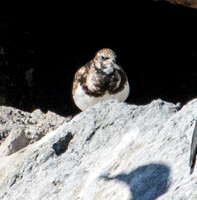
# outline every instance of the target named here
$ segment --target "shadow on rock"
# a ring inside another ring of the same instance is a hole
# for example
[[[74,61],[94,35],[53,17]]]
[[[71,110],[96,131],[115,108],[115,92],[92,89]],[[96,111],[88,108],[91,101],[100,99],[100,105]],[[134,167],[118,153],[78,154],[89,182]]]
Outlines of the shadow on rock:
[[[133,171],[128,174],[120,174],[114,177],[105,176],[101,176],[100,178],[104,178],[106,181],[115,180],[124,182],[130,189],[132,200],[154,200],[165,193],[168,189],[170,187],[170,183],[169,179],[170,171],[169,167],[166,166],[161,164],[150,164],[143,166],[139,167]]]

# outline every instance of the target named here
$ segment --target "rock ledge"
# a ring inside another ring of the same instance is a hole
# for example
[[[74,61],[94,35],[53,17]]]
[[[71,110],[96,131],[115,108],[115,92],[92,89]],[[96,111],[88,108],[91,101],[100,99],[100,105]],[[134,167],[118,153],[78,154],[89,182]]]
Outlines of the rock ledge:
[[[156,100],[145,106],[140,106],[130,105],[113,100],[109,100],[98,104],[79,114],[69,121],[52,113],[44,114],[37,110],[30,114],[11,108],[1,107],[1,138],[2,142],[0,148],[0,199],[18,200],[29,199],[27,200],[43,199],[67,199],[71,200],[78,199],[86,199],[90,200],[101,199],[132,199],[136,200],[151,199],[193,199],[197,198],[196,184],[197,169],[192,175],[189,175],[189,163],[190,143],[197,111],[197,99],[195,99],[180,109],[178,104],[176,105],[160,100]]]

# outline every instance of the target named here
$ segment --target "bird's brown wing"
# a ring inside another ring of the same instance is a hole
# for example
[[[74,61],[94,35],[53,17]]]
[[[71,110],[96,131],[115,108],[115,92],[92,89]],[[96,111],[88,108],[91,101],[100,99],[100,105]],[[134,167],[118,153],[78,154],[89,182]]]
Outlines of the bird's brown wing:
[[[76,89],[78,85],[79,82],[82,86],[83,87],[85,87],[87,76],[88,73],[90,69],[90,66],[92,62],[91,61],[85,64],[85,65],[80,68],[79,68],[74,77],[72,89],[72,94],[73,96],[74,92]]]
[[[75,74],[72,87],[72,95],[73,95],[75,90],[76,90],[78,83],[83,75],[84,70],[85,70],[84,66],[79,69],[78,70]]]

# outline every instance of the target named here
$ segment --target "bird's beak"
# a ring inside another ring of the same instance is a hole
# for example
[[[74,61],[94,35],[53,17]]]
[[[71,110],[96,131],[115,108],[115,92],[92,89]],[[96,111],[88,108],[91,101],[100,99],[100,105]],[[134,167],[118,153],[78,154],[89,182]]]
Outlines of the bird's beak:
[[[120,70],[120,68],[116,63],[116,58],[114,58],[114,59],[110,61],[113,63],[112,66],[114,69]]]
[[[115,63],[114,62],[113,68],[119,70],[120,70],[120,67]]]

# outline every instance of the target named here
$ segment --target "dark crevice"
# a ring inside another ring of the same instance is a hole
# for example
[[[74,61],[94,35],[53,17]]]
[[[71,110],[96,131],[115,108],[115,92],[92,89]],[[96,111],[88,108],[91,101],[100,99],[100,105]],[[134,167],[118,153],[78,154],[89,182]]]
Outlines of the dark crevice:
[[[165,101],[174,103],[181,102],[183,105],[192,99],[197,97],[197,39],[196,41],[197,30],[195,26],[197,15],[196,9],[192,9],[163,2],[145,1],[132,2],[132,7],[124,3],[114,4],[113,9],[109,9],[105,6],[106,11],[108,15],[98,15],[99,19],[94,19],[94,24],[89,17],[85,18],[84,13],[88,13],[88,16],[95,16],[95,8],[88,8],[87,12],[83,10],[83,14],[78,13],[80,17],[76,17],[77,20],[71,22],[65,12],[59,15],[46,15],[26,16],[25,19],[18,16],[8,16],[0,17],[0,105],[12,106],[22,110],[31,112],[36,109],[41,109],[43,112],[52,111],[62,116],[74,115],[80,111],[74,104],[71,93],[72,83],[75,73],[79,67],[90,61],[98,50],[102,48],[111,48],[117,53],[117,62],[124,70],[127,74],[130,84],[131,92],[126,102],[138,105],[143,105],[149,103],[153,100],[159,98]],[[121,9],[125,11],[122,15],[113,15]],[[106,21],[106,18],[112,24],[104,23],[100,24],[101,21]]]
[[[100,126],[96,127],[95,128],[88,136],[86,140],[86,142],[91,140],[95,134],[96,132],[100,127]]]
[[[58,155],[58,156],[66,152],[68,148],[70,142],[73,138],[73,136],[71,132],[70,132],[64,137],[60,138],[57,142],[52,145],[52,147],[54,150],[56,155]]]

